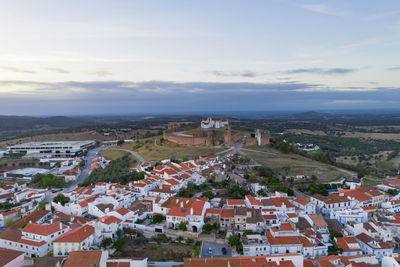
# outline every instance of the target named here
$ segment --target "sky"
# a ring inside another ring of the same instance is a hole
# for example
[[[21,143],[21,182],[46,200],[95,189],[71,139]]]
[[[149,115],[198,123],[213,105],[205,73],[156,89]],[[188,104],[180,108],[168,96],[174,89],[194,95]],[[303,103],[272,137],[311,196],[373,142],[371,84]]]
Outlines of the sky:
[[[248,111],[396,109],[400,107],[400,0],[377,1],[353,0],[318,1],[294,0],[203,0],[199,1],[153,0],[79,0],[34,0],[0,0],[2,12],[0,19],[0,115],[61,115],[154,113],[194,113]]]

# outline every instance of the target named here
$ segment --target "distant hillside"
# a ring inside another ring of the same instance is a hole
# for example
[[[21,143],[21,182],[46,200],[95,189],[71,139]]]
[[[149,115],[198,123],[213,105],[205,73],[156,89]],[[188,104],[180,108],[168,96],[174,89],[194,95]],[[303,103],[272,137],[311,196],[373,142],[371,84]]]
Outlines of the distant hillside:
[[[81,126],[90,125],[95,124],[87,118],[73,118],[61,116],[49,117],[43,118],[39,117],[19,116],[0,116],[0,132],[6,131],[27,130],[31,129],[54,128],[65,128]]]

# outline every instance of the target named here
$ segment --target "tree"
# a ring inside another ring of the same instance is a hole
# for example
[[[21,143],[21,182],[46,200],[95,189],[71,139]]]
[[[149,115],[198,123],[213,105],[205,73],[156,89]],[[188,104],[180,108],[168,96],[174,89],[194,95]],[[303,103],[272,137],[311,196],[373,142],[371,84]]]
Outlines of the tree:
[[[238,246],[240,243],[240,237],[237,235],[233,235],[229,236],[228,240],[228,244],[232,247],[233,246]]]
[[[183,238],[182,236],[178,236],[176,239],[177,242],[180,243],[182,242]]]
[[[112,239],[110,238],[106,238],[104,239],[103,239],[101,243],[101,247],[105,248],[109,247],[112,243]]]
[[[122,146],[125,142],[124,140],[118,140],[117,143],[118,146]]]
[[[79,167],[82,169],[83,169],[86,163],[85,160],[83,160],[79,163]]]
[[[203,197],[205,197],[209,199],[210,200],[214,198],[215,196],[215,195],[212,191],[208,191],[203,193]]]
[[[159,214],[155,214],[153,217],[153,224],[157,224],[163,222],[161,221],[165,220],[165,217],[163,215]]]
[[[47,203],[48,205],[48,202],[47,201],[43,201],[39,203],[38,208],[40,210],[44,210]]]
[[[113,247],[118,250],[122,248],[125,242],[125,240],[120,238],[121,239],[116,240],[114,243]]]
[[[32,182],[34,184],[38,184],[40,188],[44,188],[53,187],[62,188],[63,186],[63,178],[55,176],[52,174],[36,174]]]
[[[12,218],[7,218],[5,221],[5,225],[7,226],[11,226],[9,225],[13,224],[13,219]]]
[[[178,229],[184,231],[188,230],[187,229],[186,223],[183,221],[181,221],[178,226]]]
[[[187,238],[186,240],[186,244],[189,245],[193,244],[194,240],[191,238]]]
[[[54,196],[53,202],[59,203],[63,206],[70,201],[70,198],[65,196],[62,194],[58,194],[55,198]]]
[[[122,230],[120,228],[118,230],[117,228],[116,234],[120,239],[122,232]]]

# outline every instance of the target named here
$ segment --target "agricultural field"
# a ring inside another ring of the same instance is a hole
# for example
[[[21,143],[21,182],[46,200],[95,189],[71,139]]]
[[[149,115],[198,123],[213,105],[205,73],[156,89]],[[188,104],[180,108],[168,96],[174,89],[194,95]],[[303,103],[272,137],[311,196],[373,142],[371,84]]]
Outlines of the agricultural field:
[[[318,181],[323,183],[325,182],[336,181],[344,178],[348,178],[357,174],[354,172],[342,169],[326,164],[295,154],[286,154],[267,146],[262,147],[253,147],[250,149],[241,149],[249,156],[259,163],[271,169],[276,173],[286,176],[294,176],[301,173],[307,176],[315,175],[318,179]]]

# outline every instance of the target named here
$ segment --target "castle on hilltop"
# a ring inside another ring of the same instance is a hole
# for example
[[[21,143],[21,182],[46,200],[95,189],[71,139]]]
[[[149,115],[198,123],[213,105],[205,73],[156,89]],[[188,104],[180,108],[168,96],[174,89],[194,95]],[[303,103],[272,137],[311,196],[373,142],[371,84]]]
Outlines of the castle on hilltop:
[[[207,118],[202,120],[201,123],[201,129],[205,129],[216,128],[216,129],[223,128],[230,123],[228,121],[227,119],[213,118],[209,117]]]

